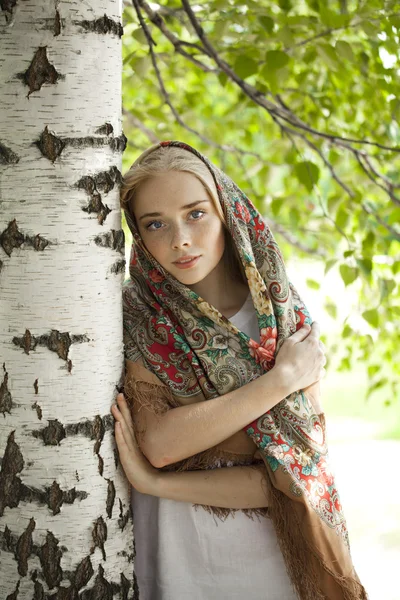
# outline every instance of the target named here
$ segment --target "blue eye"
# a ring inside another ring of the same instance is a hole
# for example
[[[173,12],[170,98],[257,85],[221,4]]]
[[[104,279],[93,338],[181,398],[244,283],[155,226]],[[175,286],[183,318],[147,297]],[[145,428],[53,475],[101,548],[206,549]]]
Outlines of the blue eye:
[[[159,221],[153,221],[149,223],[148,223],[145,228],[150,231],[154,231],[162,228],[162,227],[162,223]],[[194,217],[193,221],[194,220],[200,220],[205,213],[206,215],[206,211],[200,210],[194,210],[190,212],[190,215],[194,215],[192,214],[197,213],[201,215],[198,217]],[[161,225],[160,227],[152,227],[153,225],[157,225],[157,223]]]
[[[190,214],[192,215],[194,213],[201,213],[201,217],[204,213],[205,215],[205,211],[199,210],[194,210],[193,212],[192,210]],[[197,220],[199,220],[199,218],[194,219]]]
[[[149,223],[146,227],[146,229],[151,230],[150,228],[153,224],[160,223],[160,221],[153,221]],[[155,229],[159,229],[157,226]]]

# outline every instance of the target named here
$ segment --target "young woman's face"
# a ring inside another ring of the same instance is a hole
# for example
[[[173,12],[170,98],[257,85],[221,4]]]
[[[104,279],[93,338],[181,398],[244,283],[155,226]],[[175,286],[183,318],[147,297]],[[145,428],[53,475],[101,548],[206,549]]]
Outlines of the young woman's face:
[[[158,262],[179,281],[189,286],[197,283],[206,277],[219,263],[223,255],[225,244],[223,225],[211,199],[200,181],[190,173],[178,171],[170,171],[149,179],[141,184],[137,189],[132,208],[141,237],[146,247]],[[176,261],[187,256],[196,257],[194,261],[179,266]]]

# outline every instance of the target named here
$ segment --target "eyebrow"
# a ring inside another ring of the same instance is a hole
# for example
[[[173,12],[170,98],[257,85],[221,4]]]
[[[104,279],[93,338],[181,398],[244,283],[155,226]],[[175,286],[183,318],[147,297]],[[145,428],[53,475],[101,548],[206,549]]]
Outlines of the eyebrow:
[[[207,198],[202,200],[198,200],[194,202],[188,204],[181,207],[181,210],[191,208],[201,203],[210,202]],[[146,213],[139,218],[139,221],[145,218],[145,217],[149,217],[162,216],[162,213],[157,212],[154,212],[150,213]]]

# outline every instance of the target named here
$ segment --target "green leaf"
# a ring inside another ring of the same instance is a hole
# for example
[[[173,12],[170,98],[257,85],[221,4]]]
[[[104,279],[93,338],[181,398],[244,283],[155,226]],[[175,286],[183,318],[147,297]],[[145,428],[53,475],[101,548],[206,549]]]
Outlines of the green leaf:
[[[149,56],[143,56],[145,57],[141,57],[133,58],[131,59],[130,64],[132,67],[135,73],[141,78],[143,78],[146,74],[151,65],[151,60]]]
[[[342,337],[345,338],[346,338],[350,337],[353,332],[352,328],[347,324],[346,324],[343,329],[342,333]]]
[[[317,183],[319,179],[319,170],[318,166],[313,163],[309,161],[303,161],[305,162],[297,163],[294,167],[295,173],[300,183],[304,185],[308,191],[312,191],[313,185]]]
[[[368,377],[371,378],[379,371],[381,370],[381,366],[379,365],[370,365],[367,370],[368,372]]]
[[[373,327],[378,329],[379,323],[379,315],[377,309],[370,309],[372,310],[365,311],[362,313],[362,317]]]
[[[328,44],[324,43],[316,45],[316,50],[319,55],[329,68],[336,70],[339,70],[341,66],[334,48]]]
[[[337,55],[343,58],[352,62],[356,61],[355,60],[355,57],[351,46],[348,42],[344,41],[338,40],[335,45],[335,48]]]
[[[267,16],[263,15],[259,17],[259,21],[261,25],[268,33],[272,33],[274,28],[274,23],[273,19]]]
[[[310,279],[306,279],[306,284],[307,284],[309,288],[313,289],[318,290],[320,289],[320,285],[317,281]]]
[[[388,378],[386,377],[384,377],[373,384],[372,384],[368,390],[366,395],[366,399],[368,399],[374,391],[375,391],[383,387],[388,383]]]
[[[146,44],[147,43],[147,39],[143,29],[142,27],[139,27],[130,34],[136,39],[136,40],[142,44]]]
[[[245,79],[250,76],[255,74],[258,70],[258,65],[256,61],[250,57],[246,55],[239,55],[234,64],[234,70],[240,78]]]
[[[271,209],[274,217],[278,216],[279,213],[284,201],[284,198],[276,197],[278,198],[273,198],[272,202],[271,203]]]
[[[218,73],[218,79],[221,85],[224,87],[228,79],[228,77],[226,73],[222,71]]]
[[[341,229],[344,229],[347,225],[351,216],[347,208],[346,203],[341,203],[336,213],[335,222],[337,226]]]
[[[338,318],[337,317],[337,306],[331,302],[326,302],[324,306],[328,314],[334,319]]]
[[[284,52],[276,50],[266,52],[266,61],[269,69],[274,70],[278,70],[288,65],[290,61],[290,57]]]
[[[372,268],[372,260],[368,258],[365,258],[361,259],[356,259],[356,262],[360,269],[364,274],[368,276],[371,274]]]
[[[339,270],[346,287],[352,283],[357,279],[358,275],[358,270],[359,269],[343,264],[339,266]]]
[[[381,278],[383,279],[379,279],[380,297],[380,301],[381,301],[385,298],[390,295],[393,290],[396,286],[396,282],[394,280]]]
[[[336,260],[338,259],[331,259],[327,261],[325,265],[325,269],[324,274],[326,275],[338,261]]]

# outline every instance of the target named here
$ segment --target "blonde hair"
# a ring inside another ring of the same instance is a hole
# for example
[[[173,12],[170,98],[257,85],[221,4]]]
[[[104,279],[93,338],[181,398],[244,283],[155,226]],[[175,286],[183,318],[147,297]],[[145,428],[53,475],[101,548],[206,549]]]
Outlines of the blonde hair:
[[[140,155],[125,174],[123,178],[120,194],[121,207],[124,211],[129,213],[135,223],[134,213],[132,209],[136,191],[144,181],[170,171],[181,171],[191,173],[200,181],[209,195],[223,224],[225,240],[224,260],[228,271],[234,279],[239,278],[243,283],[247,283],[247,278],[236,247],[229,231],[213,177],[209,169],[205,163],[190,151],[177,147],[159,147],[153,150],[154,145]]]

